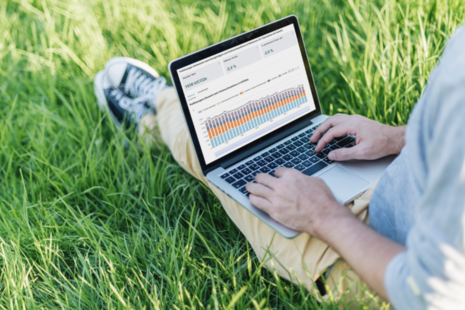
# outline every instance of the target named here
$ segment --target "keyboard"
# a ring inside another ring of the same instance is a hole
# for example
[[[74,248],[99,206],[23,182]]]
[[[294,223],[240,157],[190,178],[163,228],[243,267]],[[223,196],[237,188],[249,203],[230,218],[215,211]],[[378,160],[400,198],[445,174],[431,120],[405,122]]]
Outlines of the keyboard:
[[[283,142],[282,141],[268,150],[237,166],[232,167],[225,173],[220,176],[224,180],[229,183],[241,193],[247,196],[249,195],[244,186],[249,182],[254,182],[255,176],[260,173],[266,173],[273,176],[277,168],[281,167],[292,168],[300,171],[307,175],[312,175],[326,167],[333,162],[327,156],[330,151],[341,148],[353,146],[355,141],[354,137],[346,135],[341,137],[336,138],[329,142],[322,151],[317,153],[314,149],[316,145],[310,142],[310,138],[317,126],[294,136]]]

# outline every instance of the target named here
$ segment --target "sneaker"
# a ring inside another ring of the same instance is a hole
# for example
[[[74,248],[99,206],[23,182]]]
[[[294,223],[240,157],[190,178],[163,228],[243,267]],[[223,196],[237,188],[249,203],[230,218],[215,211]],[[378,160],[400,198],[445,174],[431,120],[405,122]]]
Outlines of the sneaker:
[[[134,99],[125,94],[121,89],[112,87],[111,83],[108,80],[104,71],[101,71],[96,74],[94,81],[94,90],[97,97],[98,104],[102,112],[108,111],[113,122],[120,127],[129,128],[138,124],[143,115],[147,113],[155,113],[154,107],[147,103],[147,100],[138,98]]]
[[[154,69],[144,62],[134,59],[126,57],[117,57],[110,60],[105,67],[105,74],[112,87],[120,90],[129,97],[133,98],[137,98],[138,101],[145,101],[150,107],[155,107],[155,99],[160,91],[167,87],[166,80],[158,75],[158,74]]]

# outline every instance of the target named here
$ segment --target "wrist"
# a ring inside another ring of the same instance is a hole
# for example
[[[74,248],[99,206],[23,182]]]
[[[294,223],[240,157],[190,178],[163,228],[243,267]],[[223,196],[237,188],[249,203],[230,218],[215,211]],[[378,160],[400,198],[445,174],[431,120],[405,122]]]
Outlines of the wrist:
[[[326,212],[322,213],[320,216],[312,218],[312,222],[309,226],[312,230],[306,232],[312,235],[327,243],[331,240],[331,236],[340,226],[347,218],[354,217],[350,210],[345,206],[336,201],[332,201],[325,208]]]
[[[387,126],[386,124],[386,135],[389,139],[390,153],[391,154],[399,155],[401,151],[405,144],[405,134],[406,126]]]

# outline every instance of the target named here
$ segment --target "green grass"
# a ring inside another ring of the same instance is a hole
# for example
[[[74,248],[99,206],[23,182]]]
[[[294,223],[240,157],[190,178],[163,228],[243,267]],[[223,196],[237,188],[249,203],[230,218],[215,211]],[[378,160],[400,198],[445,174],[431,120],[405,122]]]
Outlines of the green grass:
[[[289,14],[298,15],[324,112],[331,114],[339,112],[362,114],[388,124],[404,124],[422,92],[447,40],[456,27],[465,21],[465,11],[462,0],[435,0],[367,1],[362,0],[280,1],[239,0],[232,2],[133,0],[1,0],[0,8],[0,308],[5,309],[68,308],[107,309],[154,308],[197,309],[266,308],[293,309],[338,309],[344,306],[331,300],[319,306],[305,289],[293,285],[261,267],[248,243],[227,216],[211,192],[183,171],[175,162],[167,150],[142,150],[133,138],[127,150],[112,123],[98,110],[93,91],[93,77],[111,57],[124,55],[137,58],[150,64],[167,77],[167,63],[172,59]]]

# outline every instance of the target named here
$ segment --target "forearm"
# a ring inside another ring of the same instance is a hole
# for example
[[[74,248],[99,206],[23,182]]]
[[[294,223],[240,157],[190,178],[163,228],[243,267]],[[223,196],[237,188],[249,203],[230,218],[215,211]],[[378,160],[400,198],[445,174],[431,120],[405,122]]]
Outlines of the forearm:
[[[388,301],[388,298],[383,281],[386,268],[391,259],[400,252],[405,251],[404,247],[380,235],[366,225],[352,214],[346,208],[339,206],[333,215],[322,223],[318,236],[340,254],[343,258],[366,283],[384,299]]]

